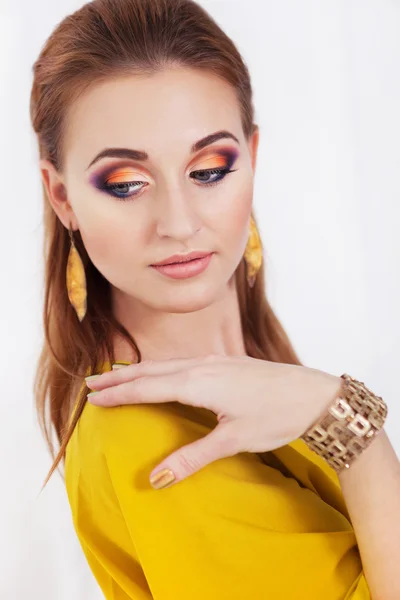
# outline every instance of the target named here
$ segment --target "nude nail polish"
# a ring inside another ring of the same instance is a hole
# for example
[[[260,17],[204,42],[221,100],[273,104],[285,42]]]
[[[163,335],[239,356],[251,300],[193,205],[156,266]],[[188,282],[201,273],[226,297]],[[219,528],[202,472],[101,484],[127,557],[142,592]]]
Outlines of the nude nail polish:
[[[101,374],[94,374],[96,375],[89,376],[85,378],[85,381],[88,382],[92,381],[101,376],[99,375]]]
[[[175,476],[171,469],[166,468],[161,470],[152,477],[150,478],[150,482],[152,486],[156,489],[161,489],[167,486],[175,480]]]

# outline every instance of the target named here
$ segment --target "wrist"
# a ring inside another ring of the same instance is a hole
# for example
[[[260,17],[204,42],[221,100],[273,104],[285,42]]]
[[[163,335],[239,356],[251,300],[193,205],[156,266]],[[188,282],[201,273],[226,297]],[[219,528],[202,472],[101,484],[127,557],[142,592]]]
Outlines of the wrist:
[[[348,469],[353,461],[365,450],[382,429],[387,415],[387,406],[383,399],[375,395],[362,383],[344,373],[339,379],[341,384],[335,389],[335,397],[328,405],[319,418],[301,437],[313,451],[320,455],[339,473],[344,469]]]

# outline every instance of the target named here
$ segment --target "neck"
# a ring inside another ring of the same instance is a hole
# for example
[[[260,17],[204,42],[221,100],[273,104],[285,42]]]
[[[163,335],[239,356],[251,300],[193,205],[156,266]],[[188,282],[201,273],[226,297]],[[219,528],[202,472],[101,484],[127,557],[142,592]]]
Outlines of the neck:
[[[236,355],[241,356],[246,355],[240,316],[240,310],[235,280],[234,276],[219,298],[206,306],[192,307],[190,311],[170,312],[160,311],[116,291],[113,296],[113,313],[132,336],[140,349],[142,360],[164,360],[181,357],[190,358],[210,354]],[[114,342],[115,360],[136,362],[133,351],[129,344],[118,336]]]

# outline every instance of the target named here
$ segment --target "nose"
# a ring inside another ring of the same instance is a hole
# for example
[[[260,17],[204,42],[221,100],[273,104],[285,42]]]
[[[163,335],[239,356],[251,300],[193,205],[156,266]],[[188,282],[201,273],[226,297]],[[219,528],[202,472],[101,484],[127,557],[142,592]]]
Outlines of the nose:
[[[200,229],[201,225],[200,219],[195,210],[191,205],[190,200],[186,194],[175,185],[174,188],[166,191],[157,199],[156,220],[156,226],[158,237],[170,237],[180,241],[184,241],[191,238]]]

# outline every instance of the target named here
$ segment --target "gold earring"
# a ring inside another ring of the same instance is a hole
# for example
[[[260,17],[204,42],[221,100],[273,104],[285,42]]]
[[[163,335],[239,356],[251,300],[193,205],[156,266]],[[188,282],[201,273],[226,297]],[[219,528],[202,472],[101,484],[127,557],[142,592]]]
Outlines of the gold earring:
[[[66,274],[66,285],[68,293],[68,297],[77,314],[80,323],[86,315],[87,305],[87,292],[85,270],[82,260],[75,246],[73,235],[72,227],[70,222],[69,231],[71,245],[67,263]]]
[[[262,250],[261,241],[255,221],[251,215],[250,224],[250,233],[244,256],[247,266],[247,279],[248,283],[251,288],[254,286],[255,280],[262,263]]]

